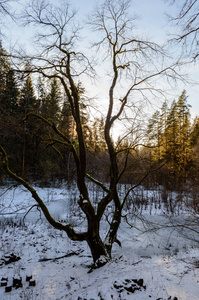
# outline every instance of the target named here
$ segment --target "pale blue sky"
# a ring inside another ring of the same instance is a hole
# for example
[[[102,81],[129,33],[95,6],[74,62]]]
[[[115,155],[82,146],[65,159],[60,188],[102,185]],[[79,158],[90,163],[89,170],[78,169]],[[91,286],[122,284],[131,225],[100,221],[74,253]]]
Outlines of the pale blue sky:
[[[157,36],[162,37],[162,33],[163,29],[166,32],[170,27],[168,24],[168,20],[165,14],[166,13],[174,11],[175,6],[171,6],[163,0],[132,0],[132,14],[137,14],[140,18],[138,25],[142,30],[148,32],[152,37]],[[73,6],[79,10],[79,14],[84,20],[89,13],[89,12],[93,10],[97,5],[103,2],[103,0],[72,0],[74,1],[69,0],[69,4],[70,2],[72,7]],[[19,0],[18,3],[12,2],[11,6],[13,10],[17,11],[30,1],[26,0]],[[12,27],[10,29],[10,34],[15,29],[12,23]],[[50,0],[53,4],[54,0]],[[61,1],[63,0],[57,0],[56,2]]]
[[[146,33],[150,37],[156,41],[163,41],[165,37],[167,32],[176,32],[177,28],[172,27],[168,22],[166,15],[166,13],[171,13],[175,14],[175,6],[170,6],[163,0],[132,0],[132,14],[135,13],[140,16],[140,18],[137,23],[137,27],[142,33]],[[177,89],[173,91],[173,98],[177,99],[177,95],[180,95],[183,89],[187,89],[187,94],[189,97],[188,101],[192,106],[191,110],[192,116],[199,115],[199,102],[198,98],[199,92],[199,85],[192,86],[190,85],[184,86],[182,83],[180,86],[175,88]],[[14,42],[18,43],[18,40],[24,41],[28,36],[29,32],[23,30],[16,26],[10,21],[7,30],[4,30],[6,34],[6,48],[10,42]],[[74,0],[69,2],[75,7],[79,9],[80,16],[84,19],[89,12],[94,9],[96,5],[104,1],[102,0]],[[194,66],[190,66],[184,71],[187,73],[194,79],[198,80],[199,76],[199,68],[198,64]],[[19,1],[18,7],[22,7],[24,3],[28,2],[27,0]],[[12,4],[12,9],[16,8],[16,4]]]

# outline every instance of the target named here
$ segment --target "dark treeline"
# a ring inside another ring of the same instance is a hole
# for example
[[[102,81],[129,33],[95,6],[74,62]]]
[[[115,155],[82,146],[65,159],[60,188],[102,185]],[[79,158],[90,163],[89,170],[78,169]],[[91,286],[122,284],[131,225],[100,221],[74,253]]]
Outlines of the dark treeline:
[[[33,113],[41,116],[53,124],[71,140],[78,151],[78,145],[75,125],[66,96],[55,78],[48,81],[41,77],[37,78],[34,85],[27,68],[27,74],[15,73],[6,55],[6,51],[0,43],[0,141],[8,154],[10,167],[18,174],[33,181],[38,180],[45,182],[57,179],[70,181],[74,179],[76,171],[74,161],[69,149],[55,134],[54,130],[45,122],[28,114]],[[183,91],[180,97],[169,106],[167,102],[163,103],[161,110],[155,112],[149,120],[144,146],[131,149],[131,140],[118,141],[118,159],[120,170],[126,164],[126,171],[121,183],[137,184],[148,174],[143,183],[149,187],[153,187],[160,184],[169,189],[175,189],[188,182],[194,186],[198,186],[199,170],[199,120],[197,116],[192,123],[190,113],[190,107],[187,101],[186,91]],[[88,172],[97,179],[106,182],[109,175],[109,159],[104,138],[104,121],[102,117],[91,122],[84,96],[84,90],[80,82],[78,87],[81,98],[82,121],[88,154]],[[1,181],[6,175],[1,174]],[[126,151],[129,147],[128,156]]]
[[[33,84],[32,79],[28,71],[28,67],[25,75],[18,72],[14,72],[7,56],[6,50],[0,45],[0,140],[8,155],[10,167],[17,173],[31,180],[39,180],[46,181],[56,179],[72,180],[75,175],[75,166],[73,161],[73,157],[66,145],[59,140],[55,134],[45,122],[33,117],[30,113],[39,115],[49,122],[51,122],[72,141],[78,149],[78,145],[75,124],[67,98],[63,92],[59,83],[55,78],[47,80],[41,77],[34,79],[37,82]],[[82,96],[81,101],[81,115],[86,144],[90,154],[88,161],[91,170],[92,157],[97,155],[100,161],[106,160],[105,156],[105,144],[103,134],[103,129],[104,123],[103,119],[97,119],[93,122],[90,122],[87,107],[84,100],[84,90],[80,83],[78,86],[79,92]],[[4,175],[5,174],[1,174],[1,181]],[[99,177],[101,171],[98,169]]]

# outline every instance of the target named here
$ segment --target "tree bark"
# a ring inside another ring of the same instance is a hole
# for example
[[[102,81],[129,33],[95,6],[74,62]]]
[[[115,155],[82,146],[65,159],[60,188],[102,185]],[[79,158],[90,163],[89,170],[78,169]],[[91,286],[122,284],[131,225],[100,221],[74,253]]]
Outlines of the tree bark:
[[[110,257],[106,249],[106,248],[101,239],[99,233],[94,234],[96,235],[90,234],[92,235],[88,234],[87,241],[89,248],[90,248],[94,263],[96,263],[100,258],[105,257],[107,262]]]
[[[115,195],[114,199],[115,209],[114,213],[110,226],[109,230],[106,236],[105,243],[107,251],[110,257],[111,257],[112,247],[113,243],[117,240],[117,233],[121,222],[122,206],[120,202],[120,200],[118,196],[117,191],[115,191]]]

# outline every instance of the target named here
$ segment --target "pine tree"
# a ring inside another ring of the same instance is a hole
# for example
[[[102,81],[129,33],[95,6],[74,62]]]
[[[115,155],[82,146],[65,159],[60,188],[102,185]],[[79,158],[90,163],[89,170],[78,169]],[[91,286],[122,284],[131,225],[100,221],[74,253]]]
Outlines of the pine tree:
[[[178,159],[179,171],[183,173],[184,176],[186,176],[186,170],[189,163],[191,154],[190,139],[190,106],[187,102],[187,100],[186,91],[184,90],[179,98],[177,103],[178,113],[177,118],[178,116],[178,123],[179,128],[178,135],[178,140],[179,148]]]
[[[173,174],[175,173],[177,159],[176,155],[178,146],[177,141],[178,130],[177,113],[177,105],[175,100],[174,100],[171,105],[170,109],[168,110],[168,114],[166,127],[165,134],[167,136],[168,140],[167,151],[165,152],[165,156],[166,160],[169,160],[170,169]]]
[[[167,167],[170,173],[173,178],[173,183],[182,180],[186,180],[190,166],[191,162],[191,136],[190,113],[190,106],[187,102],[186,90],[185,92],[184,90],[177,101],[174,100],[169,109],[166,102],[163,103],[160,113],[159,110],[155,112],[149,122],[147,133],[148,135],[148,144],[154,147],[154,149],[150,151],[151,155],[151,161],[156,162],[167,161]]]
[[[159,124],[160,112],[157,110],[152,116],[149,120],[149,123],[147,129],[147,137],[150,145],[154,146],[157,145],[160,137],[160,129]]]
[[[166,100],[162,105],[161,110],[159,123],[161,124],[161,139],[160,154],[161,158],[163,158],[167,152],[168,142],[168,140],[167,127],[168,109],[168,105]]]
[[[186,178],[186,171],[188,167],[190,160],[191,155],[190,132],[190,117],[189,104],[187,104],[187,100],[186,91],[183,91],[177,102],[174,100],[169,110],[168,111],[168,115],[166,121],[166,126],[164,131],[164,135],[166,143],[166,150],[164,156],[165,159],[169,160],[169,166],[171,173],[177,177],[182,178]]]

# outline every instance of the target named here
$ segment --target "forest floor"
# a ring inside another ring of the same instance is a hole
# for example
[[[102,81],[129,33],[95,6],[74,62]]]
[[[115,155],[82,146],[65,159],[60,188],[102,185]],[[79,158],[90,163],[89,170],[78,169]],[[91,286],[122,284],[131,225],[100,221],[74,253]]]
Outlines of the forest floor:
[[[16,300],[20,299],[33,300],[79,300],[109,299],[120,300],[133,300],[162,299],[195,300],[199,300],[199,246],[198,237],[194,232],[174,228],[170,226],[171,222],[176,224],[183,219],[184,215],[168,217],[162,214],[150,215],[145,211],[144,215],[145,221],[141,218],[131,219],[132,227],[123,220],[118,233],[118,238],[121,242],[122,248],[115,244],[113,248],[112,260],[102,267],[89,272],[92,263],[92,259],[87,244],[70,241],[64,233],[58,231],[51,227],[42,219],[36,221],[33,216],[36,212],[32,211],[27,217],[24,224],[17,222],[10,218],[11,208],[15,207],[15,217],[19,217],[17,210],[26,197],[27,203],[32,201],[23,190],[15,190],[15,197],[13,197],[13,189],[4,194],[3,187],[1,193],[1,210],[4,215],[0,227],[0,283],[0,300]],[[58,206],[62,206],[62,217],[67,216],[63,209],[63,198],[67,196],[60,190],[51,188],[51,196],[47,199],[52,211],[56,211]],[[71,219],[76,226],[79,221],[78,215],[73,214]],[[107,224],[103,221],[101,231],[103,236]],[[13,288],[6,292],[4,284]],[[30,281],[26,281],[27,276],[32,277]],[[19,212],[24,216],[24,210]],[[13,287],[13,277],[15,282],[15,287]],[[83,221],[80,226],[84,227]]]

